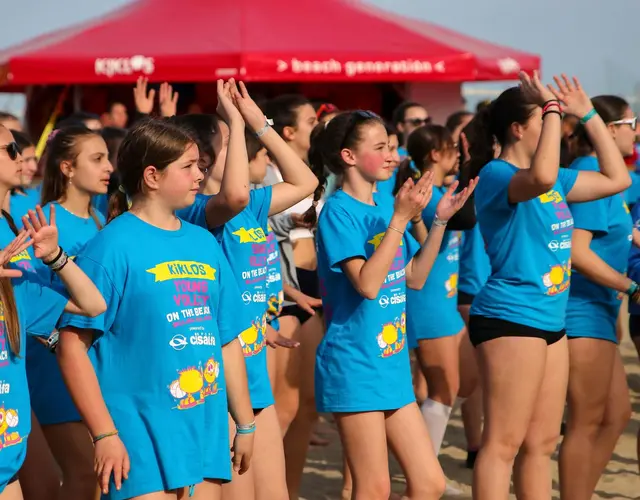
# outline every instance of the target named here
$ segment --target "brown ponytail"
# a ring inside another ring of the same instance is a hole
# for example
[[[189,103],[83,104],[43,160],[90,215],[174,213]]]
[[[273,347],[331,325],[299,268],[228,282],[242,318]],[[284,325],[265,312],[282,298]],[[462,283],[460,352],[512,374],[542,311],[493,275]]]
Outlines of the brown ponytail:
[[[119,215],[129,210],[128,200],[126,194],[122,192],[121,187],[120,187],[110,196],[108,206],[108,218],[107,223],[109,222]]]

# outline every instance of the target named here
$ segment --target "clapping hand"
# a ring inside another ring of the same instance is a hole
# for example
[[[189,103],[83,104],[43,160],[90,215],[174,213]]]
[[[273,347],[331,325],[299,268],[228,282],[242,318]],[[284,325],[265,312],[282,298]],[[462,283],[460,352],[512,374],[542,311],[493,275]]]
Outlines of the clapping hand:
[[[0,250],[0,277],[7,278],[19,278],[22,274],[21,270],[6,268],[4,266],[10,262],[12,258],[24,251],[33,244],[32,240],[28,239],[30,233],[24,228],[4,249]]]
[[[564,112],[581,118],[588,114],[593,108],[591,100],[581,86],[579,80],[574,76],[571,81],[564,73],[560,77],[554,76],[554,80],[556,84],[557,88],[550,84],[547,86],[556,99],[562,103]]]
[[[443,221],[447,221],[462,208],[474,190],[479,179],[476,177],[469,182],[468,186],[455,195],[455,191],[460,183],[456,181],[450,185],[446,192],[440,200],[436,208],[436,214],[438,218]]]
[[[394,213],[404,220],[408,221],[420,215],[428,204],[432,196],[433,180],[433,172],[426,172],[418,181],[414,183],[413,179],[409,178],[398,191],[395,198]]]

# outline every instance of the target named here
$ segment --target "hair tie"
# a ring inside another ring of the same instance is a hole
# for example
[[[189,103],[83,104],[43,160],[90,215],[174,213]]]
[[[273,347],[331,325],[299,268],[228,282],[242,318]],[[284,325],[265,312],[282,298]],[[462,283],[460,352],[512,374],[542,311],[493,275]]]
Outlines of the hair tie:
[[[47,139],[47,144],[49,144],[56,136],[59,133],[61,129],[54,129],[49,135]]]
[[[126,192],[123,186],[121,185],[119,185],[118,188],[118,190],[122,193],[126,195]]]

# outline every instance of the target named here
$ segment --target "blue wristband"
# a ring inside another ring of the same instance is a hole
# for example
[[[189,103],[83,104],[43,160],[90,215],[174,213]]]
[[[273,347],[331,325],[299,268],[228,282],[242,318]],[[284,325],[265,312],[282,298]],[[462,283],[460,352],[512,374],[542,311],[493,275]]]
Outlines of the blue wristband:
[[[256,429],[256,425],[254,420],[252,423],[245,425],[236,425],[236,433],[241,435],[250,434],[254,433]]]
[[[631,296],[635,293],[640,289],[640,285],[634,281],[632,281],[630,286],[626,293],[627,293],[628,296]]]
[[[585,116],[580,119],[580,121],[583,125],[585,124],[598,113],[597,112],[595,109],[596,108],[592,108]]]

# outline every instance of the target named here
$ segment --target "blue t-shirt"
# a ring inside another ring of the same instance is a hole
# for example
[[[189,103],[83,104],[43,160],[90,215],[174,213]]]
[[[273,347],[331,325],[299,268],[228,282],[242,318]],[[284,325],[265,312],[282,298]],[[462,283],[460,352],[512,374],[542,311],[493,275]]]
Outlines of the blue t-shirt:
[[[33,251],[33,246],[31,246],[11,258],[10,262],[12,267],[19,269],[24,272],[35,273],[40,271],[41,264],[39,260],[35,258]],[[0,248],[5,248],[10,242],[14,240],[16,236],[10,227],[7,221],[4,217],[0,217]],[[21,223],[15,221],[18,226],[18,230],[22,227]]]
[[[212,230],[228,260],[239,287],[244,306],[238,310],[238,315],[244,324],[240,337],[246,363],[252,404],[254,409],[261,409],[272,405],[274,401],[267,370],[266,352],[267,300],[267,279],[268,267],[267,238],[264,230],[267,226],[269,209],[271,204],[272,186],[250,190],[250,202],[245,209],[225,224]],[[199,195],[192,206],[177,213],[194,224],[206,227],[205,216],[205,208],[209,197]]]
[[[23,216],[27,215],[28,210],[34,210],[36,206],[40,203],[41,194],[39,189],[35,188],[26,188],[24,194],[17,191],[10,196],[10,207],[9,212],[14,219],[18,228],[22,228],[23,226],[21,219]]]
[[[56,357],[49,349],[35,339],[27,339],[27,373],[31,398],[32,408],[41,425],[47,425],[80,421],[80,416],[63,381]],[[59,235],[59,244],[73,259],[85,244],[98,233],[99,229],[98,225],[92,217],[83,218],[73,214],[61,205],[55,201],[56,219]],[[58,287],[62,286],[57,275],[51,272],[48,267],[38,260],[37,271],[48,286]],[[102,228],[105,224],[105,220],[101,213],[96,211],[95,214]],[[42,209],[48,220],[50,203]]]
[[[459,251],[461,240],[461,232],[447,230],[444,235],[440,249],[426,282],[421,290],[407,290],[407,329],[410,347],[416,348],[418,340],[441,338],[457,334],[463,329],[464,323],[457,309],[458,276],[459,270]],[[436,208],[448,188],[434,186],[432,197],[422,213],[422,219],[429,230],[436,215]]]
[[[237,338],[240,327],[234,312],[240,308],[239,293],[232,273],[215,239],[205,230],[184,222],[179,230],[169,231],[154,227],[127,211],[112,221],[85,246],[76,261],[102,293],[107,303],[107,311],[96,318],[89,319],[67,314],[61,319],[61,325],[94,330],[94,343],[89,351],[105,402],[130,456],[131,471],[120,491],[110,489],[110,499],[125,499],[156,491],[171,490],[200,483],[205,478],[229,479],[230,473],[226,387],[220,347]]]
[[[548,331],[561,331],[564,327],[571,271],[571,239],[573,228],[573,219],[565,199],[572,188],[579,173],[574,170],[560,169],[554,187],[546,193],[528,201],[513,204],[508,201],[508,186],[519,168],[500,159],[488,163],[480,172],[475,194],[476,213],[491,266],[491,273],[485,285],[476,296],[470,314],[503,320]]]
[[[269,323],[276,322],[274,329],[277,325],[277,319],[281,312],[284,299],[280,256],[279,247],[275,234],[272,230],[271,226],[267,223],[266,232],[267,256],[267,288],[268,292],[267,319]]]
[[[632,236],[632,220],[623,194],[617,194],[606,198],[583,203],[574,203],[569,206],[574,219],[574,228],[590,231],[594,235],[589,248],[611,267],[621,274],[626,273]],[[618,292],[610,288],[594,283],[574,269],[572,277],[567,312],[567,334],[585,336],[590,330],[596,337],[604,336],[615,341],[616,337],[615,326],[621,302]],[[598,159],[592,155],[576,159],[569,168],[576,171],[599,171]]]
[[[95,210],[101,214],[102,219],[106,220],[108,216],[108,208],[109,198],[107,194],[99,194],[101,195],[96,195],[92,197],[92,204]]]
[[[327,200],[319,217],[317,237],[319,281],[327,330],[317,350],[315,378],[317,407],[319,411],[334,412],[355,412],[388,410],[400,408],[415,400],[412,385],[408,350],[406,346],[406,286],[405,267],[420,247],[407,231],[376,299],[367,300],[358,293],[342,269],[342,263],[353,258],[369,259],[382,240],[393,215],[393,204],[375,201],[379,205],[368,205],[353,198],[340,189]]]
[[[629,174],[631,178],[632,182],[631,186],[627,190],[623,192],[626,203],[630,206],[635,205],[640,197],[640,174],[636,171],[630,171]]]
[[[485,284],[490,273],[491,269],[478,223],[473,228],[464,232],[462,240],[462,244],[460,255],[459,286],[458,287],[459,291],[475,296]]]
[[[629,254],[628,261],[628,277],[636,282],[640,282],[640,249],[632,243]],[[637,203],[633,208],[631,214],[634,229],[640,230],[640,204]],[[630,300],[629,303],[629,313],[633,315],[640,315],[640,305],[636,304]]]
[[[27,440],[31,427],[31,411],[25,366],[25,347],[27,334],[47,338],[54,329],[68,301],[67,297],[49,288],[41,286],[38,281],[33,281],[34,274],[26,273],[20,278],[11,280],[13,287],[20,329],[20,353],[19,357],[12,354],[7,335],[3,307],[0,303],[0,495],[13,476],[17,474],[25,459],[27,448]]]

